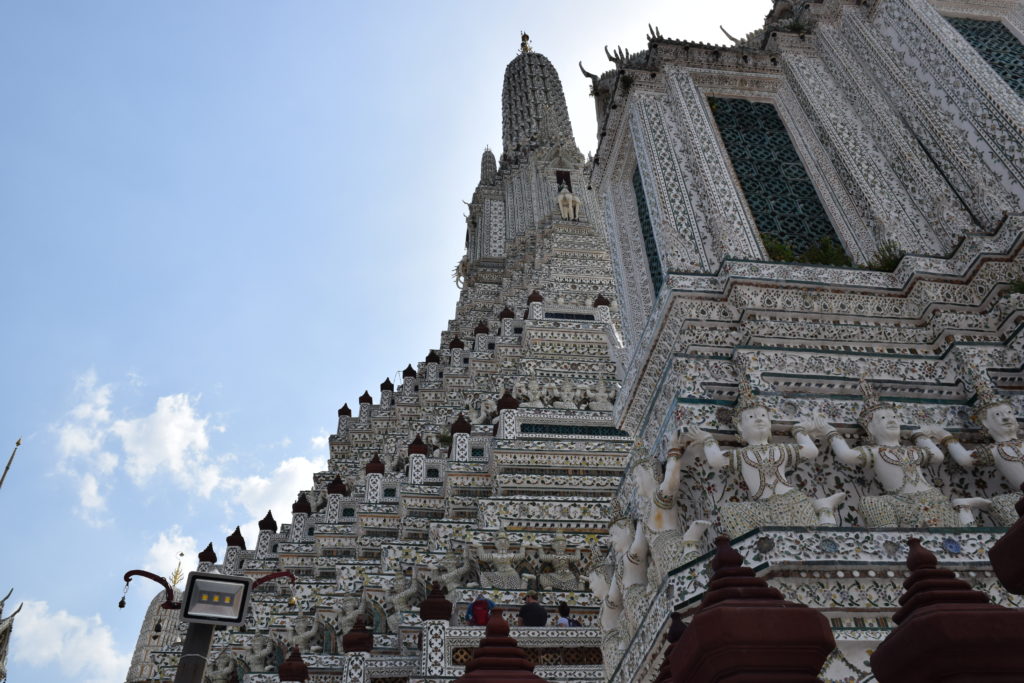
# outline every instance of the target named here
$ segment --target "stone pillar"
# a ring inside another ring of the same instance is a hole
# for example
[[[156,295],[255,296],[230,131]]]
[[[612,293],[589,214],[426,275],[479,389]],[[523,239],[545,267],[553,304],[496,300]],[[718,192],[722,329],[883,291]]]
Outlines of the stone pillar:
[[[210,572],[214,567],[217,560],[217,556],[212,546],[212,541],[205,549],[198,554],[198,561],[197,572]]]
[[[338,411],[338,416],[337,437],[345,437],[348,433],[352,413],[346,402]]]
[[[1024,105],[1016,93],[987,63],[928,0],[905,0],[897,3],[882,3],[878,14],[893,48],[902,59],[904,65],[918,81],[931,85],[931,92],[941,92],[933,107],[945,111],[955,108],[954,119],[971,137],[971,132],[991,151],[983,157],[1005,187],[1021,198],[1024,181]]]
[[[383,497],[383,473],[367,473],[365,480],[365,499],[367,503],[380,503]]]
[[[450,433],[452,438],[452,442],[449,453],[450,458],[456,461],[468,461],[470,457],[470,436],[472,428],[469,422],[461,412],[456,419],[450,426]]]
[[[892,192],[891,188],[900,187],[900,180],[875,148],[867,132],[856,117],[850,115],[849,106],[842,98],[838,87],[819,58],[796,54],[787,55],[785,72],[792,89],[793,101],[806,107],[809,118],[808,135],[816,133],[838,176],[843,182],[839,185],[850,195],[853,205],[859,208],[863,225],[859,226],[845,216],[832,218],[833,226],[856,263],[868,263],[883,241],[894,240],[903,251],[933,255],[943,255],[954,245],[948,236],[935,234],[925,217],[919,212],[906,193]],[[796,132],[793,136],[794,147],[801,134]],[[808,175],[814,170],[808,165]],[[780,107],[780,116],[786,111]]]
[[[394,386],[390,379],[386,379],[380,386],[381,392],[380,404],[382,409],[386,410],[392,407],[394,403]]]
[[[344,659],[344,672],[342,680],[345,683],[366,683],[369,679],[367,673],[366,661],[369,659],[369,652],[346,652]]]
[[[984,593],[971,589],[968,583],[957,578],[954,572],[937,568],[937,557],[921,545],[920,540],[911,538],[907,562],[912,574],[904,583],[905,592],[899,600],[901,607],[892,617],[898,625],[878,647],[870,658],[872,670],[880,683],[976,683],[1024,680],[1024,612],[992,604]]]
[[[435,351],[431,350],[426,359],[426,367],[425,371],[426,377],[426,381],[431,382],[436,382],[439,378],[439,368],[440,358]]]
[[[428,447],[422,440],[421,435],[417,434],[413,442],[409,444],[407,451],[409,467],[409,481],[413,484],[423,484],[426,478],[426,459],[428,455]]]
[[[496,681],[520,683],[544,683],[543,679],[533,673],[534,666],[529,660],[514,638],[509,637],[509,625],[502,615],[502,609],[496,608],[492,612],[479,648],[474,651],[473,657],[467,665],[465,674],[453,683],[492,683]]]
[[[485,352],[489,350],[488,346],[490,338],[490,331],[486,322],[481,321],[474,330],[474,351],[479,352]]]
[[[347,486],[337,473],[333,480],[327,485],[326,489],[328,502],[326,510],[326,522],[335,524],[341,522],[341,499],[348,496],[350,492]]]
[[[406,396],[412,395],[415,391],[417,375],[416,371],[412,367],[409,363],[402,373],[403,381],[400,390],[401,395]]]
[[[499,332],[501,336],[508,337],[514,335],[515,314],[507,305],[498,315],[500,327]]]
[[[312,509],[310,504],[304,493],[300,493],[297,500],[292,506],[293,521],[289,529],[289,534],[288,538],[289,542],[299,542],[306,539],[305,527],[305,523],[312,513]]]
[[[629,127],[660,262],[664,271],[715,272],[723,255],[738,258],[763,258],[753,219],[746,210],[737,184],[732,181],[725,151],[716,143],[717,133],[706,99],[688,71],[670,66],[664,70],[667,93],[642,92],[629,99]],[[704,194],[701,211],[696,203],[700,194]]]
[[[385,471],[385,467],[378,454],[374,454],[372,458],[366,465],[364,469],[365,475],[365,489],[364,496],[367,503],[380,503],[383,496],[383,480]]]
[[[448,680],[445,676],[445,643],[446,635],[449,625],[447,621],[437,620],[427,620],[422,623],[421,633],[422,637],[420,656],[420,674],[427,680],[439,679]]]
[[[543,304],[544,300],[542,295],[537,290],[533,290],[527,299],[528,305],[528,311],[529,319],[535,321],[539,321],[544,319],[544,308]]]
[[[742,566],[743,558],[730,546],[728,537],[720,536],[716,539],[717,553],[711,564],[714,573],[699,610],[675,646],[670,657],[672,680],[678,683],[703,683],[741,681],[748,683],[818,683],[818,673],[836,645],[827,620],[821,613],[805,606],[783,600],[781,593],[755,574],[752,568]]]
[[[498,400],[497,405],[499,412],[499,417],[496,436],[499,438],[508,439],[516,438],[518,431],[518,425],[517,410],[520,402],[512,396],[507,389],[502,397]]]
[[[369,421],[373,411],[372,398],[367,390],[359,399],[359,416],[358,416],[360,427],[364,429],[368,427]]]
[[[449,343],[449,362],[450,366],[453,371],[459,371],[463,366],[463,359],[465,351],[465,343],[456,335]]]
[[[595,321],[601,323],[611,323],[610,310],[610,301],[601,294],[599,294],[595,299],[592,305],[595,310]]]
[[[231,574],[240,567],[242,558],[242,552],[246,550],[245,540],[240,531],[240,527],[236,526],[236,528],[232,534],[226,538],[226,544],[227,546],[223,566],[225,573]]]
[[[275,556],[271,549],[272,545],[272,538],[277,532],[278,526],[269,509],[267,515],[258,523],[259,529],[259,534],[257,542],[256,555],[257,559],[265,559]]]
[[[409,482],[415,485],[424,484],[426,476],[426,468],[425,464],[426,456],[422,454],[417,453],[409,455]]]

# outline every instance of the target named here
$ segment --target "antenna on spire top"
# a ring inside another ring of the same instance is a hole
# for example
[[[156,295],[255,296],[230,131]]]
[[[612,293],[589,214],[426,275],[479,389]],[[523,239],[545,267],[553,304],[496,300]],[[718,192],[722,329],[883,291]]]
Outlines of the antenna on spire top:
[[[520,52],[525,54],[533,51],[529,43],[530,39],[528,34],[524,30],[521,33],[521,41]]]

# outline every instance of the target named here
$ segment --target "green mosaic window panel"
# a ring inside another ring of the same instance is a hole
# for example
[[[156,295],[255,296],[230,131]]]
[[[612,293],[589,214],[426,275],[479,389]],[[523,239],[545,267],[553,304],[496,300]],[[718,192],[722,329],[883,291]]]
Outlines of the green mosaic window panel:
[[[522,424],[520,428],[521,433],[528,434],[541,434],[587,436],[605,436],[628,437],[627,433],[614,427],[583,425],[530,424]]]
[[[1020,96],[1024,96],[1024,46],[1005,25],[998,21],[985,21],[965,18],[947,17],[947,21],[972,45],[979,54],[1008,85]]]
[[[588,314],[562,313],[560,312],[545,312],[545,318],[554,319],[577,320],[584,320],[591,321],[595,320],[594,315]]]
[[[633,175],[633,185],[638,211],[638,216],[641,228],[650,274],[655,295],[659,292],[663,282],[662,269],[648,209],[646,198],[643,187],[639,166],[637,166]]]
[[[757,226],[770,253],[774,243],[793,256],[780,258],[772,256],[776,260],[800,260],[799,255],[829,240],[838,245],[839,241],[811,181],[773,104],[739,99],[709,97],[709,104],[729,156]]]

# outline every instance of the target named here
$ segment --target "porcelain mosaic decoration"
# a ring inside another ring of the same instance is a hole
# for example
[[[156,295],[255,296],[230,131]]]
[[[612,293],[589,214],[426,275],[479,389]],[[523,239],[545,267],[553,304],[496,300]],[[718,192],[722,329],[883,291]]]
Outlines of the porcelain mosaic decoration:
[[[917,535],[947,566],[999,604],[1019,606],[994,578],[985,551],[1013,519],[1024,467],[1018,420],[1024,410],[1024,106],[1017,91],[1024,80],[1024,3],[1011,0],[778,0],[760,31],[718,46],[666,38],[654,27],[642,53],[610,52],[611,70],[590,77],[600,133],[597,153],[586,160],[575,145],[559,75],[526,38],[504,74],[502,153],[482,152],[480,180],[466,215],[467,249],[454,274],[461,288],[454,316],[421,361],[408,364],[402,380],[339,410],[328,466],[297,497],[291,520],[264,519],[257,539],[230,538],[220,571],[253,576],[289,569],[298,584],[262,586],[245,628],[217,632],[208,671],[212,681],[270,681],[291,646],[300,645],[314,682],[443,682],[458,678],[484,631],[463,618],[480,595],[514,615],[529,590],[551,611],[565,601],[581,628],[515,627],[512,633],[544,679],[555,681],[653,681],[662,662],[665,631],[674,609],[689,620],[708,584],[711,538],[727,532],[746,561],[787,597],[825,613],[838,645],[821,674],[823,681],[872,681],[867,654],[887,635],[905,574],[906,539]],[[152,639],[154,609],[142,629],[128,681],[171,679],[180,649],[175,637]],[[420,621],[418,606],[436,580],[454,606],[451,620]],[[371,652],[343,652],[342,639],[361,615],[375,633]]]

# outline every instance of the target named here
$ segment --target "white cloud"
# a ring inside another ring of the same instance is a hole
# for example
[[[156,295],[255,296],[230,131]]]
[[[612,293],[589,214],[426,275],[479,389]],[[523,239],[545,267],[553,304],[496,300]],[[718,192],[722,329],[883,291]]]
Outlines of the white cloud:
[[[191,397],[185,394],[177,394],[158,398],[155,411],[146,417],[116,421],[109,430],[121,439],[125,455],[124,469],[137,485],[144,485],[154,474],[166,470],[179,486],[207,498],[220,482],[219,468],[208,461],[209,440],[207,434],[207,418],[201,418],[196,414]]]
[[[64,455],[70,457],[89,454],[99,449],[102,443],[103,432],[93,427],[78,424],[68,423],[58,428],[59,440],[59,448]]]
[[[90,525],[97,528],[105,526],[111,522],[110,518],[104,514],[107,509],[105,496],[96,477],[90,473],[78,474],[78,489],[79,505],[74,511],[81,519]]]
[[[130,655],[117,651],[112,633],[98,615],[88,618],[74,616],[63,610],[52,612],[46,601],[26,601],[13,629],[11,655],[14,661],[26,663],[35,668],[56,664],[66,677],[86,683],[122,683],[130,663]]]
[[[328,447],[329,441],[329,435],[326,430],[321,428],[320,434],[311,438],[311,445],[314,450],[323,452]]]
[[[109,520],[103,517],[106,505],[103,489],[110,487],[101,485],[96,475],[109,475],[117,465],[117,456],[101,449],[107,437],[111,415],[112,386],[108,384],[99,385],[96,373],[90,370],[76,379],[75,392],[80,402],[69,411],[64,422],[56,427],[60,457],[57,466],[58,471],[76,479],[78,498],[77,515],[93,526],[104,526]]]
[[[72,416],[79,420],[95,423],[109,422],[110,416],[109,407],[111,399],[112,388],[109,384],[98,386],[98,380],[95,370],[89,370],[78,378],[76,382],[76,390],[86,396],[86,400],[75,407],[71,412]]]
[[[229,497],[240,502],[252,520],[261,519],[269,508],[278,523],[291,522],[291,505],[294,501],[298,491],[311,488],[314,473],[326,470],[326,459],[310,459],[303,457],[294,457],[280,462],[270,477],[254,475],[243,478],[224,479],[224,487],[229,493]],[[243,534],[249,543],[255,539],[255,525],[250,522],[243,526]]]
[[[66,465],[66,459],[92,454],[101,448],[105,435],[105,428],[111,417],[110,408],[112,389],[110,384],[99,386],[95,371],[90,370],[76,379],[75,392],[83,399],[69,413],[69,419],[57,428],[59,449],[62,455],[62,465]]]
[[[183,573],[194,570],[197,564],[197,556],[198,552],[196,540],[191,536],[183,535],[181,526],[175,525],[166,531],[160,533],[158,538],[149,548],[143,563],[143,568],[162,576],[169,577],[180,560]]]
[[[116,468],[119,461],[118,457],[114,454],[109,452],[100,452],[95,459],[95,466],[99,474],[111,474]]]
[[[239,501],[250,519],[243,524],[247,537],[255,537],[256,523],[271,508],[279,522],[287,522],[296,491],[311,487],[314,473],[326,469],[326,457],[295,457],[283,460],[269,476],[230,477],[225,474],[237,459],[233,454],[216,455],[210,452],[210,431],[224,431],[224,426],[210,425],[210,417],[197,413],[197,398],[181,393],[158,398],[154,410],[146,416],[113,420],[111,409],[112,385],[99,385],[95,373],[90,371],[78,379],[75,387],[81,398],[57,430],[61,443],[60,471],[75,478],[78,496],[77,515],[93,526],[107,525],[107,501],[119,470],[125,472],[137,486],[143,486],[155,479],[174,485],[191,494],[208,498],[216,491],[222,494],[228,510]],[[162,534],[150,549],[147,564],[160,573],[168,572],[176,565],[177,552],[185,552],[189,563],[194,563],[196,540],[183,535],[180,528],[174,527]],[[326,451],[330,435],[323,429],[320,435],[310,438],[311,447],[322,453]],[[286,436],[272,446],[286,448],[293,442]]]

